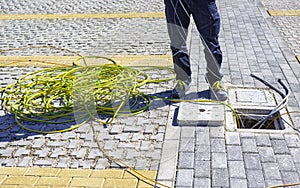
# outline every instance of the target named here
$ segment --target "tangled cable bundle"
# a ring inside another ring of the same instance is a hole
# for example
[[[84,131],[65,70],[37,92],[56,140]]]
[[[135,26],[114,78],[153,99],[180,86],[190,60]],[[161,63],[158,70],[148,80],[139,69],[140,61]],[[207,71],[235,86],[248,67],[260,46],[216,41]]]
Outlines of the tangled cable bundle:
[[[2,96],[1,100],[6,111],[15,115],[16,122],[23,128],[30,131],[41,133],[52,133],[69,131],[78,127],[92,119],[105,124],[110,124],[117,115],[133,115],[142,112],[148,108],[150,101],[150,97],[139,91],[139,88],[148,83],[155,83],[172,80],[173,77],[157,80],[151,79],[149,75],[145,73],[145,69],[137,69],[118,65],[112,60],[108,59],[113,64],[108,64],[92,66],[80,66],[53,68],[49,68],[30,73],[22,77],[16,82],[2,89]],[[165,67],[155,67],[155,69],[163,69],[172,71],[172,69]],[[109,117],[105,120],[99,119],[99,115]],[[48,124],[41,127],[37,123]]]

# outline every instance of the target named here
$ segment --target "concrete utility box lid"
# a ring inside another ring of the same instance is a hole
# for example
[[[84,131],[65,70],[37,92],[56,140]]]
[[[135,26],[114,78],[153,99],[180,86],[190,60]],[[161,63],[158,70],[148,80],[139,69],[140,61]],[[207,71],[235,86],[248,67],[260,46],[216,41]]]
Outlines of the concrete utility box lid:
[[[218,126],[223,125],[224,121],[224,106],[222,105],[211,103],[193,103],[183,102],[181,103],[180,103],[177,120],[178,125],[183,126],[195,126],[199,125],[210,126]]]
[[[228,89],[229,99],[229,104],[235,106],[250,106],[256,108],[257,106],[262,107],[272,107],[276,106],[276,101],[273,94],[272,90],[268,89],[250,88],[230,88]]]

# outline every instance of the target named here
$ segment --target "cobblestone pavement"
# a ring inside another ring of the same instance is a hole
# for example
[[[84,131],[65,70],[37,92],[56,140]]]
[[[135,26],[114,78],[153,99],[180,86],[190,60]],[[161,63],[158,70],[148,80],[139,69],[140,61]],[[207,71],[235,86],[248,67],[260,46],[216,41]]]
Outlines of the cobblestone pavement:
[[[2,22],[1,32],[0,37],[2,38],[0,45],[2,49],[14,47],[35,46],[48,45],[65,48],[78,52],[83,55],[102,55],[121,54],[125,55],[130,54],[140,54],[144,55],[153,54],[165,54],[169,51],[168,38],[166,31],[165,19],[143,19],[137,18],[135,19],[110,19],[106,20],[92,19],[80,19],[74,20],[70,19],[66,20],[17,20],[13,21],[7,20]],[[26,51],[18,52],[18,55],[66,55],[65,53],[54,51],[44,50],[36,51],[38,50],[30,51]],[[16,53],[16,51],[6,54],[9,55]],[[13,32],[4,32],[9,30],[13,30]]]
[[[299,10],[300,8],[299,2],[296,0],[286,0],[282,1],[278,0],[262,0],[262,3],[265,5],[267,9],[280,10]]]
[[[39,0],[34,1],[26,0],[21,2],[15,1],[10,1],[0,0],[1,7],[0,14],[34,14],[49,13],[47,14],[56,13],[102,13],[135,12],[160,12],[164,10],[163,2],[159,0],[154,0],[150,3],[146,3],[141,0],[130,0],[118,1],[114,2],[109,0],[101,0],[103,1],[94,0],[83,2],[79,0],[65,1],[61,0],[55,1],[57,0],[51,0],[47,1]]]
[[[298,183],[300,179],[299,157],[297,155],[300,151],[300,145],[299,134],[281,134],[242,132],[229,132],[222,126],[217,127],[212,125],[207,127],[196,126],[182,126],[181,130],[177,173],[175,187],[234,187],[238,188],[247,187],[265,187],[291,183]],[[222,19],[222,28],[220,36],[221,44],[224,54],[224,61],[222,70],[224,74],[224,82],[232,86],[249,87],[265,87],[249,76],[252,73],[260,76],[275,85],[279,77],[287,82],[294,94],[289,103],[288,108],[291,111],[299,109],[300,102],[299,97],[299,78],[298,74],[300,66],[283,41],[281,41],[275,26],[268,21],[269,17],[260,3],[249,0],[219,1],[219,6]],[[202,75],[205,71],[205,63],[201,49],[199,54],[199,47],[201,44],[195,27],[192,28],[192,38],[191,51],[194,62],[193,67],[194,72],[198,71],[198,75]],[[198,80],[198,92],[203,88],[204,76],[192,77]],[[293,118],[295,125],[300,128],[299,115]],[[297,21],[292,23],[297,25]],[[274,1],[268,3],[273,4]],[[225,124],[228,123],[225,119]]]
[[[84,55],[132,54],[165,54],[169,52],[169,48],[168,37],[166,31],[166,21],[163,19],[145,19],[138,18],[134,19],[76,19],[54,20],[1,20],[0,37],[1,37],[0,46],[3,49],[13,47],[23,47],[29,45],[35,46],[40,45],[50,45],[65,48],[76,51]],[[81,1],[72,1],[72,3],[63,1],[24,1],[20,2],[12,1],[1,1],[1,14],[28,14],[59,13],[113,13],[136,12],[162,12],[164,8],[163,2],[159,0],[152,1],[146,5],[142,0],[115,2],[104,0],[106,1],[89,1],[84,3]],[[34,51],[30,51],[14,52],[6,54],[31,55],[48,55],[52,51],[46,50]],[[59,55],[59,52],[56,51],[49,55]]]
[[[279,31],[281,35],[287,43],[288,45],[292,50],[295,55],[298,56],[300,55],[300,40],[299,42],[300,34],[300,27],[298,23],[300,22],[300,17],[298,16],[277,16],[271,18],[274,24]],[[281,1],[275,0],[277,1],[262,0],[262,2],[266,9],[271,10],[299,10],[300,8],[299,2],[295,0],[289,0]]]
[[[134,168],[140,170],[153,170],[158,181],[174,187],[263,187],[285,183],[300,182],[300,141],[299,134],[278,134],[226,131],[225,126],[177,126],[176,121],[178,105],[155,100],[147,111],[134,117],[117,118],[112,127],[96,126],[106,151],[115,158],[125,161]],[[265,86],[250,77],[250,72],[260,76],[278,86],[277,79],[282,78],[292,91],[287,108],[290,111],[300,110],[300,66],[295,57],[270,19],[261,3],[253,0],[225,0],[217,2],[222,16],[222,26],[220,36],[221,46],[224,53],[224,61],[222,69],[225,83],[232,86],[265,88]],[[137,18],[133,19],[87,19],[43,20],[0,20],[0,48],[4,49],[32,45],[52,45],[78,51],[83,55],[146,54],[169,54],[169,42],[164,19]],[[23,130],[15,124],[12,116],[5,115],[1,109],[1,122],[5,122],[2,128],[13,124],[12,128],[0,132],[0,166],[5,167],[47,167],[48,184],[38,184],[44,181],[42,177],[26,177],[35,182],[31,185],[49,185],[54,176],[49,178],[50,169],[94,169],[99,170],[121,168],[117,164],[105,158],[93,138],[91,127],[87,124],[71,132],[45,135],[31,133]],[[71,3],[52,1],[0,1],[1,14],[42,13],[78,13],[163,11],[163,1],[154,1],[146,5],[144,1],[91,1],[87,2],[75,1]],[[193,73],[191,92],[203,91],[207,89],[204,79],[205,64],[198,34],[193,25],[191,32],[191,54]],[[39,69],[35,67],[29,68],[1,67],[0,82],[2,87],[13,82],[23,74]],[[47,49],[43,50],[32,49],[6,52],[0,55],[70,55],[69,53]],[[173,86],[173,82],[158,85],[152,84],[142,89],[147,93],[154,93],[164,96],[170,95],[169,91]],[[0,183],[9,184],[21,176],[10,178],[16,174],[0,174]],[[290,118],[296,127],[300,127],[300,114],[291,114]],[[158,77],[170,74],[153,70],[150,75]],[[69,178],[67,185],[72,185]],[[119,170],[122,175],[126,172]],[[134,180],[135,186],[138,181]]]

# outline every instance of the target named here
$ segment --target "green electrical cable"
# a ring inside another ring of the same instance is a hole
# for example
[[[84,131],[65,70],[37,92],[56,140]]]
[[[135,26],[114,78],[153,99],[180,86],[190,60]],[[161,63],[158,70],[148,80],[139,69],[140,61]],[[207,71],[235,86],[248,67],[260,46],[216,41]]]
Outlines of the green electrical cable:
[[[144,111],[148,108],[151,101],[150,97],[139,91],[140,88],[148,83],[159,83],[175,79],[172,73],[170,78],[157,79],[153,80],[145,71],[150,69],[139,70],[138,68],[131,68],[118,65],[111,59],[104,57],[89,56],[83,58],[102,58],[109,61],[111,64],[84,66],[49,68],[36,71],[23,76],[16,82],[1,89],[3,96],[1,100],[4,108],[7,112],[15,115],[16,123],[26,130],[45,134],[70,131],[77,128],[92,119],[105,124],[111,124],[117,115],[135,115]],[[78,125],[73,125],[68,128],[46,131],[40,127],[28,126],[28,122],[42,123],[52,125],[71,123],[76,121],[73,116],[74,113],[80,113],[84,114],[78,119],[87,119]],[[96,113],[111,116],[110,121],[103,121],[99,119],[88,110],[91,99],[94,102]],[[164,67],[155,67],[151,70],[158,69],[165,70],[173,72],[172,68]],[[133,101],[129,109],[121,109],[129,100]],[[74,110],[74,102],[82,104],[82,108]],[[138,107],[138,100],[143,100],[144,106]],[[74,61],[75,64],[83,59],[82,56]],[[80,88],[80,92],[73,91]]]

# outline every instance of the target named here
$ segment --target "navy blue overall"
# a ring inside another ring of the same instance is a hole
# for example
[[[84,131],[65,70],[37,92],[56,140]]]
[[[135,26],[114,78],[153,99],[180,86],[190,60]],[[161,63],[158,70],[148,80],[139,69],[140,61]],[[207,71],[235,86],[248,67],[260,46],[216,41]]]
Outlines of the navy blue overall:
[[[165,10],[167,22],[168,31],[171,42],[171,48],[173,56],[174,69],[176,74],[176,80],[191,81],[191,77],[190,56],[189,58],[186,42],[189,24],[190,24],[190,16],[192,15],[195,22],[197,28],[199,32],[202,37],[202,42],[206,43],[204,52],[207,63],[207,68],[206,78],[207,82],[211,85],[216,81],[220,81],[223,75],[220,72],[221,65],[222,61],[222,52],[219,44],[218,37],[220,30],[220,16],[216,5],[215,0],[164,0],[165,4]]]

